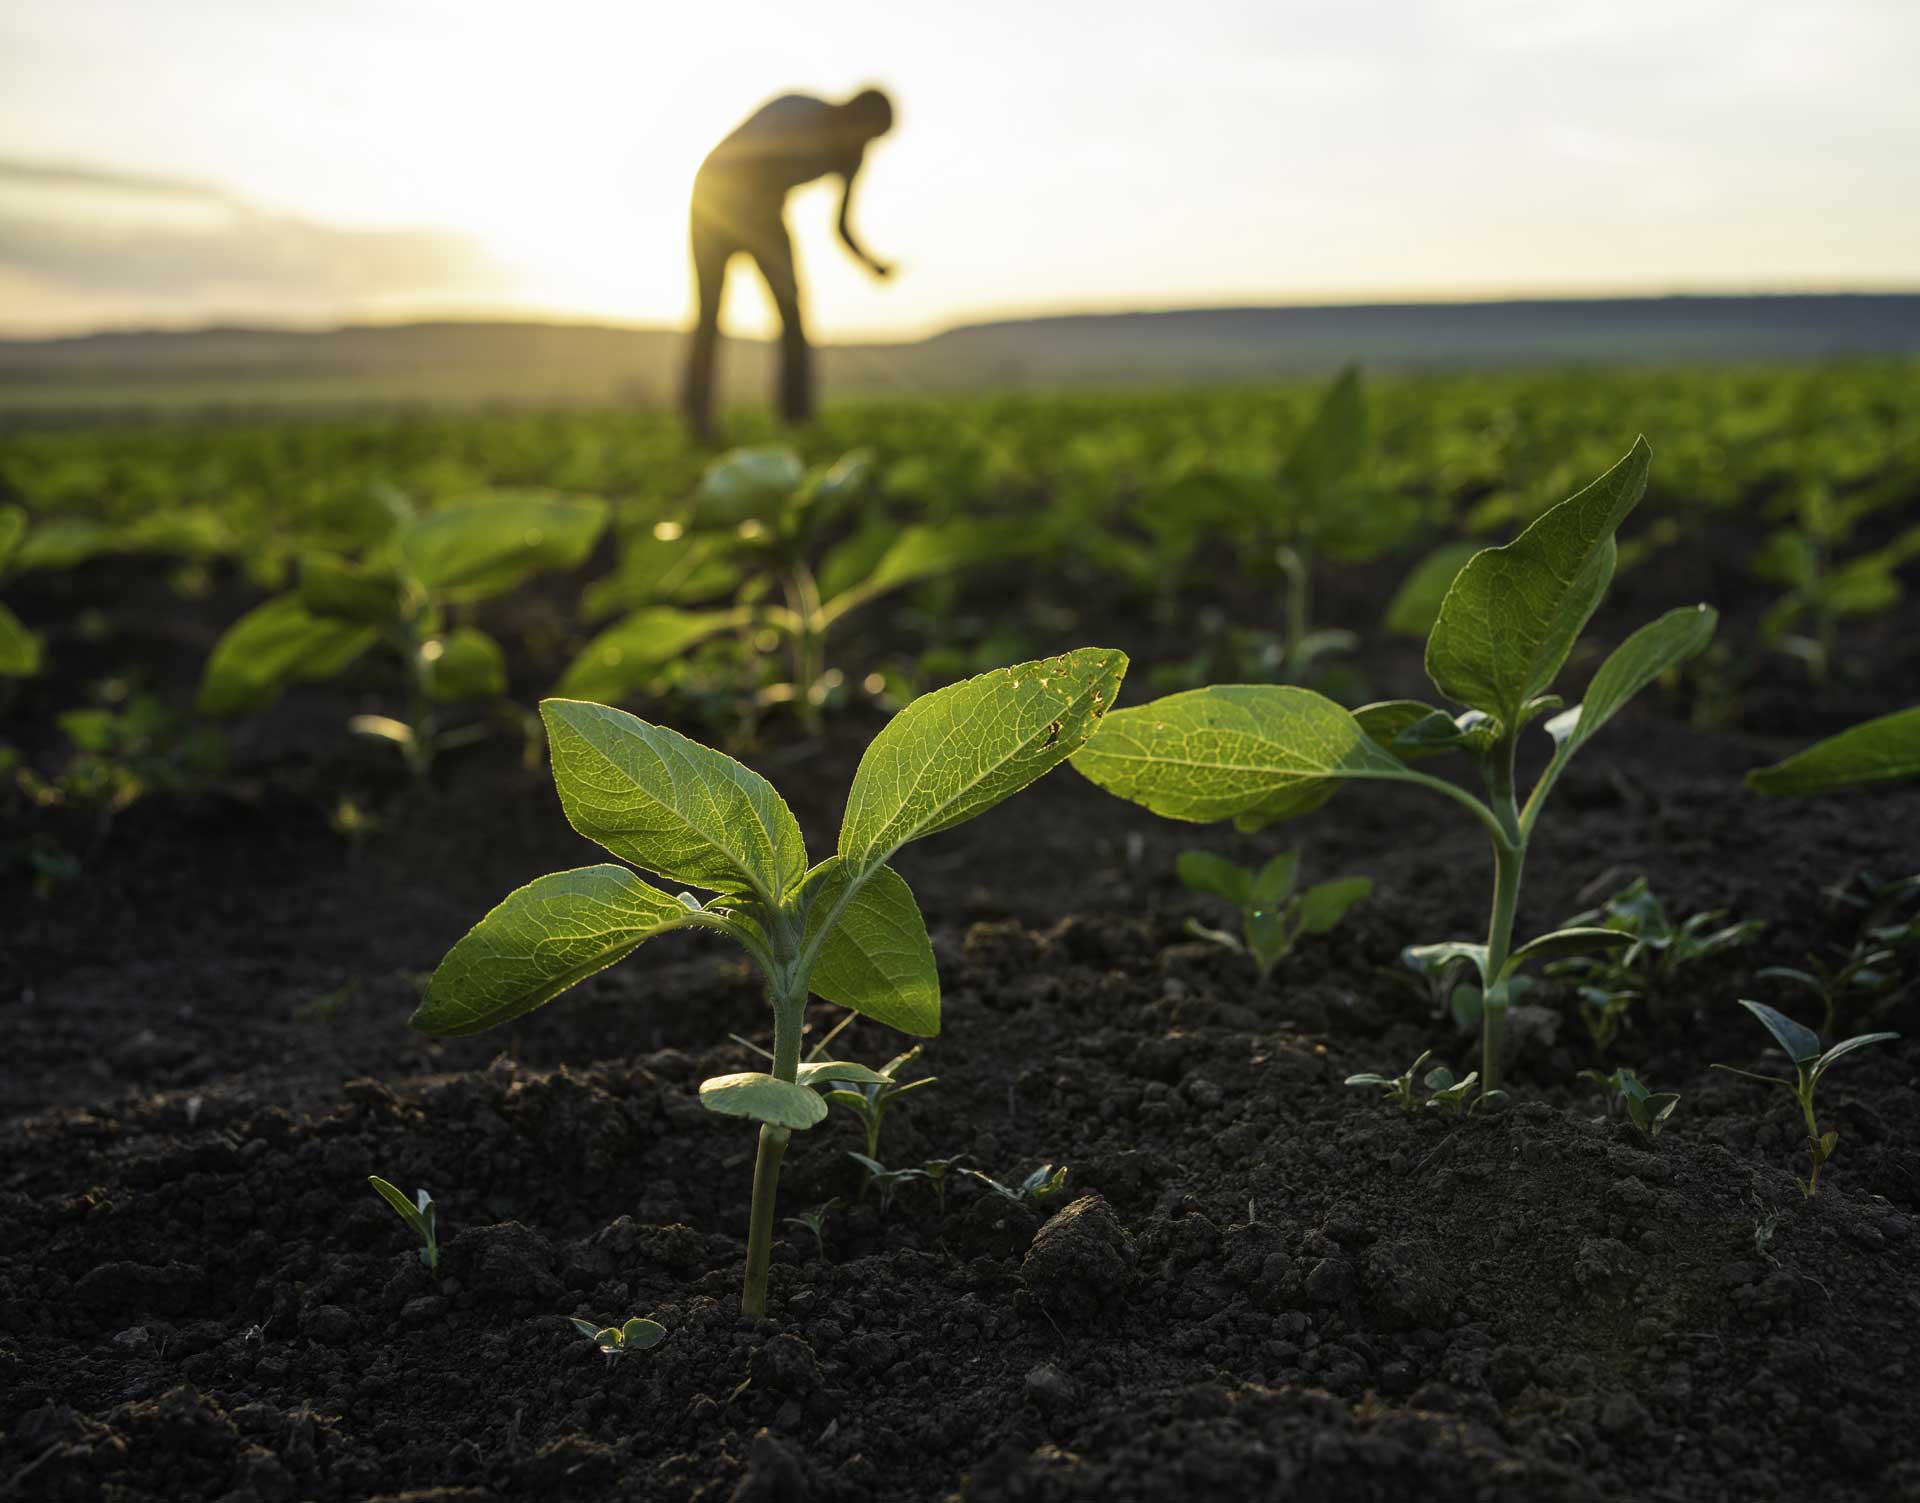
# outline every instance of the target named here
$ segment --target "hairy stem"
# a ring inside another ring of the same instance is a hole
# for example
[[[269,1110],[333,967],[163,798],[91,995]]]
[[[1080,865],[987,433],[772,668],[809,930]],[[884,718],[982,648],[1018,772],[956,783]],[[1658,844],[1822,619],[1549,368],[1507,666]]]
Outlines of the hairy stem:
[[[1490,751],[1487,771],[1491,806],[1501,832],[1494,834],[1495,887],[1488,934],[1482,1005],[1483,1024],[1481,1086],[1483,1099],[1498,1088],[1498,1068],[1508,1002],[1508,980],[1504,973],[1509,961],[1526,847],[1515,802],[1514,785],[1515,736],[1508,731]]]
[[[741,1306],[744,1313],[764,1316],[780,1169],[791,1133],[787,1128],[764,1123],[760,1128],[752,1194],[748,1247]],[[797,1078],[806,993],[804,987],[777,993],[770,987],[768,995],[775,1012],[774,1057],[771,1072],[776,1078],[790,1083]]]

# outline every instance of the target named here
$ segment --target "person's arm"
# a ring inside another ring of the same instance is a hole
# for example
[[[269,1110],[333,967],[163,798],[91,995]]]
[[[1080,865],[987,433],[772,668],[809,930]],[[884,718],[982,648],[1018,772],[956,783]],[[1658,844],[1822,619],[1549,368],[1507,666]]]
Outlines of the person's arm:
[[[839,235],[851,253],[866,265],[876,277],[885,278],[891,274],[892,267],[878,260],[865,250],[854,235],[850,221],[853,192],[861,163],[857,161],[843,175],[843,190],[837,225]]]

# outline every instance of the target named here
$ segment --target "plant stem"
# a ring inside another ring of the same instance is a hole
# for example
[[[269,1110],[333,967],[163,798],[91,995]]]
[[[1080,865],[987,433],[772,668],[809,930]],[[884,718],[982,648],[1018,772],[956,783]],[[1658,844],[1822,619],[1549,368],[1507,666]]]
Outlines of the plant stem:
[[[1289,677],[1295,677],[1297,656],[1310,629],[1311,613],[1311,558],[1304,546],[1297,547],[1289,545],[1278,549],[1277,560],[1287,579],[1284,639],[1285,667]]]
[[[744,1313],[764,1316],[780,1168],[792,1132],[787,1128],[764,1123],[760,1129],[753,1184],[748,1247],[741,1306]],[[777,994],[770,985],[769,998],[775,1013],[774,1058],[771,1073],[778,1079],[792,1083],[797,1077],[806,993],[804,987]]]
[[[1508,1001],[1508,980],[1504,973],[1509,960],[1526,846],[1516,806],[1514,787],[1515,736],[1509,731],[1490,751],[1487,771],[1491,806],[1501,831],[1494,834],[1495,888],[1488,933],[1486,965],[1483,977],[1481,1099],[1497,1090],[1499,1061]]]

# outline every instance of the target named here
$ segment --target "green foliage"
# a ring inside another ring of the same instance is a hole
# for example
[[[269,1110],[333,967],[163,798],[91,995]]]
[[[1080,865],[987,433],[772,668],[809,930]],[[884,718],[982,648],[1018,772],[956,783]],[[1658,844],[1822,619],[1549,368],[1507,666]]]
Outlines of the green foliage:
[[[570,1323],[584,1336],[595,1344],[603,1354],[611,1359],[649,1350],[664,1341],[667,1333],[663,1325],[649,1318],[633,1317],[618,1325],[603,1325],[577,1317],[568,1317]]]
[[[1823,481],[1813,478],[1800,489],[1793,523],[1770,534],[1750,560],[1753,573],[1785,591],[1760,621],[1762,642],[1802,661],[1814,683],[1824,682],[1831,672],[1839,624],[1843,618],[1883,614],[1899,601],[1904,591],[1897,571],[1920,552],[1920,527],[1910,527],[1889,544],[1843,556],[1858,524],[1879,508],[1871,493],[1843,500],[1835,497]]]
[[[1920,775],[1920,705],[1855,725],[1773,765],[1749,771],[1745,779],[1750,790],[1766,794],[1820,794],[1861,785]]]
[[[878,1159],[881,1130],[888,1110],[901,1096],[934,1083],[937,1077],[928,1076],[907,1082],[899,1081],[900,1072],[919,1058],[925,1046],[915,1045],[892,1059],[877,1072],[877,1078],[843,1079],[827,1074],[826,1101],[845,1109],[859,1121],[865,1137],[867,1163]]]
[[[1870,1002],[1881,1012],[1908,989],[1899,976],[1901,952],[1920,944],[1920,875],[1883,883],[1861,872],[1827,893],[1836,907],[1850,907],[1857,911],[1858,929],[1849,945],[1832,947],[1832,960],[1809,951],[1805,967],[1768,966],[1755,973],[1759,977],[1787,981],[1814,994],[1823,1008],[1822,1032],[1833,1031],[1841,1007]]]
[[[1069,1166],[1048,1164],[1041,1165],[1029,1173],[1015,1186],[995,1179],[978,1170],[967,1168],[962,1171],[996,1196],[1022,1208],[1040,1210],[1068,1195]]]
[[[440,1255],[437,1240],[435,1204],[425,1188],[418,1191],[416,1200],[411,1201],[391,1183],[377,1176],[369,1175],[369,1182],[375,1191],[415,1233],[422,1243],[418,1253],[421,1262],[431,1273],[438,1275]]]
[[[1286,852],[1268,862],[1257,874],[1211,853],[1191,849],[1178,855],[1177,869],[1181,882],[1193,891],[1223,898],[1237,910],[1242,924],[1240,936],[1188,921],[1188,932],[1251,957],[1264,980],[1303,936],[1330,932],[1354,905],[1370,895],[1373,883],[1365,877],[1337,878],[1297,891],[1298,850]]]
[[[1799,1182],[1804,1196],[1810,1199],[1817,1193],[1821,1169],[1832,1156],[1838,1142],[1838,1131],[1819,1132],[1816,1124],[1814,1098],[1820,1079],[1839,1059],[1867,1045],[1898,1039],[1898,1033],[1880,1032],[1854,1036],[1822,1051],[1818,1034],[1767,1005],[1742,999],[1741,1004],[1763,1025],[1795,1069],[1795,1079],[1759,1074],[1716,1063],[1712,1068],[1787,1088],[1800,1105],[1809,1141],[1812,1174]]]
[[[1348,1076],[1344,1083],[1349,1087],[1380,1089],[1387,1104],[1410,1114],[1423,1106],[1417,1090],[1421,1085],[1429,1092],[1424,1106],[1457,1117],[1472,1108],[1471,1092],[1479,1077],[1476,1071],[1457,1079],[1451,1069],[1443,1064],[1421,1072],[1433,1053],[1424,1051],[1400,1076],[1388,1077],[1373,1073],[1358,1073]]]
[[[1631,1127],[1645,1141],[1650,1143],[1659,1137],[1679,1103],[1680,1095],[1671,1092],[1655,1093],[1649,1091],[1632,1070],[1623,1067],[1606,1074],[1593,1070],[1581,1071],[1581,1078],[1591,1081],[1607,1095],[1610,1115],[1615,1099],[1619,1101]]]
[[[1568,761],[1624,704],[1666,670],[1700,651],[1712,637],[1716,615],[1705,606],[1679,609],[1636,631],[1601,664],[1582,703],[1545,721],[1554,754],[1523,803],[1515,788],[1515,755],[1521,731],[1562,704],[1547,692],[1611,580],[1616,554],[1613,533],[1646,488],[1649,452],[1644,440],[1588,488],[1544,513],[1511,544],[1474,555],[1449,588],[1427,645],[1426,666],[1437,687],[1470,708],[1459,714],[1405,700],[1350,710],[1306,689],[1287,686],[1213,686],[1110,714],[1073,765],[1097,785],[1166,817],[1201,822],[1229,819],[1246,831],[1315,810],[1351,780],[1413,783],[1460,803],[1478,819],[1494,844],[1495,882],[1487,943],[1455,949],[1482,973],[1483,1091],[1496,1088],[1500,1036],[1515,971],[1527,962],[1624,945],[1625,935],[1596,927],[1561,931],[1515,946],[1512,931],[1526,851],[1541,810]],[[1416,769],[1412,763],[1444,751],[1466,752],[1477,765],[1487,798]]]
[[[739,943],[763,973],[774,1018],[772,1069],[718,1076],[700,1087],[703,1106],[762,1123],[743,1307],[762,1313],[778,1171],[790,1133],[815,1126],[829,1111],[819,1091],[895,1086],[892,1078],[853,1063],[799,1058],[805,1004],[810,993],[904,1031],[930,1037],[939,1027],[939,981],[923,918],[904,880],[886,864],[901,846],[974,817],[1027,786],[1082,747],[1111,703],[1127,667],[1124,654],[1090,648],[965,680],[917,700],[893,719],[866,749],[849,792],[836,854],[811,868],[798,824],[772,785],[728,756],[618,710],[566,700],[542,702],[561,805],[576,830],[645,872],[714,894],[709,899],[657,889],[621,866],[605,865],[543,877],[505,899],[442,959],[411,1022],[432,1036],[473,1033],[525,1014],[661,934],[686,927],[720,933]]]
[[[427,774],[437,751],[471,737],[471,732],[443,732],[439,707],[450,703],[499,700],[507,690],[505,655],[494,639],[470,625],[449,625],[446,611],[506,594],[539,572],[577,566],[591,550],[607,518],[603,501],[508,491],[417,516],[401,508],[387,533],[358,561],[318,550],[300,555],[295,589],[268,600],[245,615],[216,643],[203,672],[198,706],[209,715],[230,716],[269,707],[289,684],[335,678],[377,643],[386,645],[403,672],[408,692],[406,719],[358,715],[351,728],[395,744],[418,775]]]

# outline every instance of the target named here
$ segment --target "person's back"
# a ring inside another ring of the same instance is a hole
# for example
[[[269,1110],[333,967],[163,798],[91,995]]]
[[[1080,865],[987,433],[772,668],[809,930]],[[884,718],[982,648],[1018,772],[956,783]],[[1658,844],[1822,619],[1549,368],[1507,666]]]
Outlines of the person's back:
[[[710,152],[695,178],[691,217],[691,237],[699,310],[689,356],[685,401],[687,416],[698,437],[710,437],[713,370],[726,268],[733,255],[744,252],[754,259],[766,281],[782,323],[781,409],[787,421],[804,422],[812,412],[810,353],[803,328],[797,276],[783,213],[786,197],[795,187],[832,174],[844,179],[838,226],[843,243],[880,278],[890,270],[860,247],[850,227],[851,192],[868,144],[892,127],[892,103],[878,90],[866,90],[840,105],[799,94],[778,97],[759,108]]]

